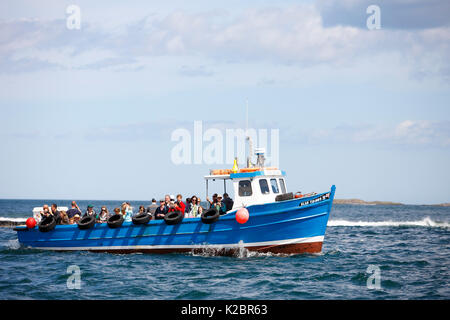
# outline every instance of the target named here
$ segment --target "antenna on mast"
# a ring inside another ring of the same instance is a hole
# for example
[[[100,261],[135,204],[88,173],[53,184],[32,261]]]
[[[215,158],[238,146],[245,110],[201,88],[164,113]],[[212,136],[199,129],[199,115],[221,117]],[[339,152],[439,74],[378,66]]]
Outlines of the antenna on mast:
[[[247,168],[251,168],[254,166],[251,161],[251,158],[253,154],[253,143],[251,138],[248,133],[248,117],[249,111],[248,102],[248,98],[246,101],[246,132],[245,130],[246,138],[247,142],[248,140],[249,148],[249,153],[247,157]]]
[[[249,109],[248,98],[246,101],[246,134],[247,136],[248,126],[248,113]]]

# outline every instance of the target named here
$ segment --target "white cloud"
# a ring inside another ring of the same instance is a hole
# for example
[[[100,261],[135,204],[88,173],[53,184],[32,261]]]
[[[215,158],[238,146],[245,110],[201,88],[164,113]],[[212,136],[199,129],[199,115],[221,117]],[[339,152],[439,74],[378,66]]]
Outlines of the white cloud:
[[[332,128],[309,129],[305,130],[294,128],[280,128],[281,139],[289,140],[289,137],[296,137],[295,142],[309,144],[358,144],[398,146],[435,147],[450,147],[450,121],[407,120],[392,126],[367,124],[355,124],[343,125]]]
[[[368,64],[375,60],[383,59],[386,66],[400,64],[412,75],[419,77],[435,76],[448,79],[450,48],[450,28],[445,26],[421,30],[383,30],[372,31],[352,26],[324,26],[320,10],[313,5],[306,4],[284,8],[264,8],[247,10],[239,13],[213,12],[189,13],[177,11],[162,17],[150,16],[118,29],[100,29],[84,23],[80,31],[67,30],[64,20],[44,21],[23,19],[14,21],[0,22],[0,72],[17,71],[25,60],[33,62],[34,70],[51,66],[66,69],[75,68],[79,69],[113,67],[124,67],[135,68],[145,66],[145,58],[151,56],[186,56],[199,57],[221,63],[262,61],[272,64],[292,64],[304,67],[312,67],[317,65],[340,66],[352,66],[362,61]],[[10,65],[18,64],[16,69]]]

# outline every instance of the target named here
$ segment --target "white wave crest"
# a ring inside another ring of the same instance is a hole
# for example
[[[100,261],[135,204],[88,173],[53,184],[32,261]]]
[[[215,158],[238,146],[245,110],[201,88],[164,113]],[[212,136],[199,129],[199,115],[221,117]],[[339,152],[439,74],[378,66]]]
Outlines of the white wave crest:
[[[26,222],[27,219],[25,218],[14,218],[4,217],[0,217],[0,221],[3,222]]]
[[[293,254],[276,253],[266,252],[262,252],[250,250],[244,247],[242,241],[240,243],[235,245],[236,246],[225,247],[214,245],[204,244],[195,249],[191,250],[190,254],[194,256],[208,257],[219,256],[229,256],[237,258],[267,257],[271,256],[284,257],[290,256]]]
[[[6,245],[7,248],[10,249],[16,250],[20,248],[21,246],[18,240],[19,239],[15,239],[13,240],[9,240]]]
[[[450,222],[443,222],[433,221],[431,218],[427,217],[422,220],[412,221],[394,221],[390,220],[386,221],[362,221],[336,220],[328,220],[328,226],[331,227],[352,226],[359,227],[393,227],[410,226],[433,227],[446,228],[450,228]]]

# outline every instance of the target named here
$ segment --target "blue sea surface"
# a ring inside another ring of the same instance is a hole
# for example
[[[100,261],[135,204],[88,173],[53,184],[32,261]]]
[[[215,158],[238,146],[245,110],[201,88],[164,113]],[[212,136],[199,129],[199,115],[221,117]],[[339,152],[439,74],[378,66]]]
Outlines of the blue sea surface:
[[[396,206],[334,205],[326,233],[322,254],[284,255],[260,254],[242,250],[234,257],[215,256],[213,252],[159,255],[149,254],[118,254],[79,252],[49,252],[19,247],[16,234],[11,228],[0,228],[0,299],[215,299],[417,299],[450,299],[450,208],[427,206]],[[31,216],[32,208],[55,202],[50,200],[0,200],[0,218],[25,218]],[[67,269],[73,265],[79,266],[81,273],[81,289],[71,289],[67,285],[71,275]],[[98,209],[105,204],[110,211],[122,201],[78,201],[82,209],[91,203]],[[69,206],[71,201],[55,201],[60,206]],[[148,206],[149,202],[131,203],[136,209],[140,204]],[[379,273],[379,287],[373,278]]]

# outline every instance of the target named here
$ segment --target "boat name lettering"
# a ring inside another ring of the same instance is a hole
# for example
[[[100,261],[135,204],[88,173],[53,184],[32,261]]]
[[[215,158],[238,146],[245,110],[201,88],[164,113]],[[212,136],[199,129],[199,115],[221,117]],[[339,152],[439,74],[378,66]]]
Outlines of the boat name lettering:
[[[301,202],[299,206],[303,206],[312,204],[326,200],[330,198],[330,193],[327,193],[317,198],[310,200],[302,202]]]

